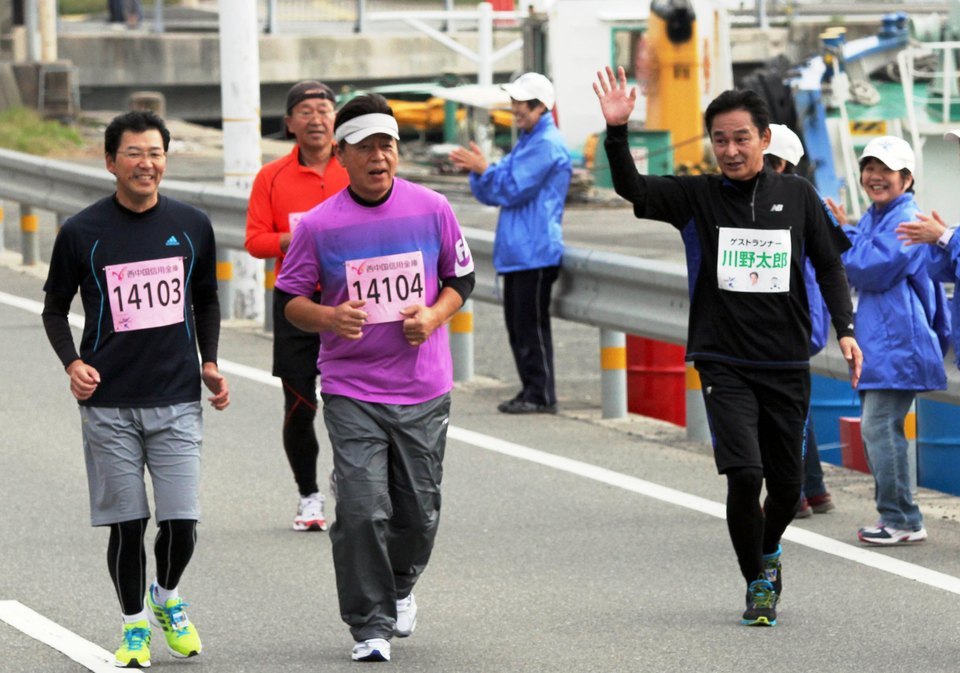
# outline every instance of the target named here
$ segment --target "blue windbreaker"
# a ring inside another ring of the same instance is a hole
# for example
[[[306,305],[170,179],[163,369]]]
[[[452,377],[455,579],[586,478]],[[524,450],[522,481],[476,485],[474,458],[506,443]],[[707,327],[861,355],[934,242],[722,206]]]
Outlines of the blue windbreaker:
[[[938,312],[946,304],[943,288],[928,275],[929,255],[923,246],[904,246],[894,231],[899,223],[914,220],[919,209],[912,193],[904,193],[881,210],[872,205],[857,225],[845,229],[852,246],[842,257],[850,283],[859,291],[859,302],[855,317],[855,329],[864,359],[859,389],[939,390],[947,387],[940,336],[949,339],[949,327],[939,336],[932,325],[945,323]]]
[[[928,253],[931,259],[928,271],[934,279],[944,282],[951,282],[957,284],[952,298],[950,315],[953,329],[951,333],[954,355],[958,368],[960,368],[960,290],[960,248],[960,236],[955,229],[945,249],[933,246],[922,246]]]
[[[494,244],[493,261],[498,274],[560,265],[563,249],[561,222],[572,171],[570,155],[550,113],[544,113],[531,132],[521,132],[517,145],[500,162],[489,166],[483,174],[470,173],[470,184],[473,194],[482,203],[501,207]]]

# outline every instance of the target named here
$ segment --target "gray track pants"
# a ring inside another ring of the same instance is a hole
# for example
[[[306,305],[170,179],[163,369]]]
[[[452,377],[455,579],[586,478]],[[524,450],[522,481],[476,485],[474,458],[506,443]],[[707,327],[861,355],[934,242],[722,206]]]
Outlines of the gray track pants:
[[[442,467],[450,406],[449,393],[417,405],[371,404],[343,396],[323,394],[323,415],[333,449],[333,458],[337,492],[336,519],[330,530],[341,617],[349,625],[354,639],[392,638],[396,620],[396,600],[408,595],[425,567],[432,552],[440,515]]]

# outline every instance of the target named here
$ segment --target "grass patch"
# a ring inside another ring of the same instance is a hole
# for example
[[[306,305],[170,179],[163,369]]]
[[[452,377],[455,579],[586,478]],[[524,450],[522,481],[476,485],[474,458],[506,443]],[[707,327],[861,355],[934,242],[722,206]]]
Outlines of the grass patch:
[[[74,129],[55,121],[44,120],[37,111],[22,106],[0,111],[0,147],[36,155],[45,156],[70,148],[80,147],[84,144],[81,135]]]
[[[64,16],[69,15],[98,14],[107,14],[108,0],[59,0],[58,4],[59,14]],[[155,0],[141,0],[140,4],[143,12],[146,16],[148,8],[152,10],[155,6]],[[164,0],[164,6],[179,5],[180,0]]]

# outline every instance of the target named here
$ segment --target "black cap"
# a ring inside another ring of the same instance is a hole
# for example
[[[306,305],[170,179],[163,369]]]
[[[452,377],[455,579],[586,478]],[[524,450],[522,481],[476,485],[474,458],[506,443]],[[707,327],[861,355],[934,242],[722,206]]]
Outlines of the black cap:
[[[334,92],[328,85],[316,80],[304,80],[293,85],[288,92],[286,99],[286,115],[290,115],[294,107],[304,100],[315,98],[329,100],[335,105],[336,103],[336,96]]]

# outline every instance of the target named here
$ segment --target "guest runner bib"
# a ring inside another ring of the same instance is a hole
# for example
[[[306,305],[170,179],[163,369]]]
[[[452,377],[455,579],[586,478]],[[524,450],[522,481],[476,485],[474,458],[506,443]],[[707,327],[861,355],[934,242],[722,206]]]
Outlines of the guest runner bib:
[[[160,259],[106,266],[105,270],[111,310],[115,332],[123,332],[164,326],[184,322],[183,257],[172,257]]]
[[[424,303],[424,274],[423,257],[420,251],[409,252],[366,259],[351,260],[346,263],[347,286],[349,299],[367,301],[362,308],[368,315],[367,323],[372,324],[404,320],[399,312],[405,308]]]
[[[769,230],[720,227],[719,234],[717,264],[718,287],[722,290],[753,293],[784,293],[790,291],[790,273],[791,239],[789,230]]]

